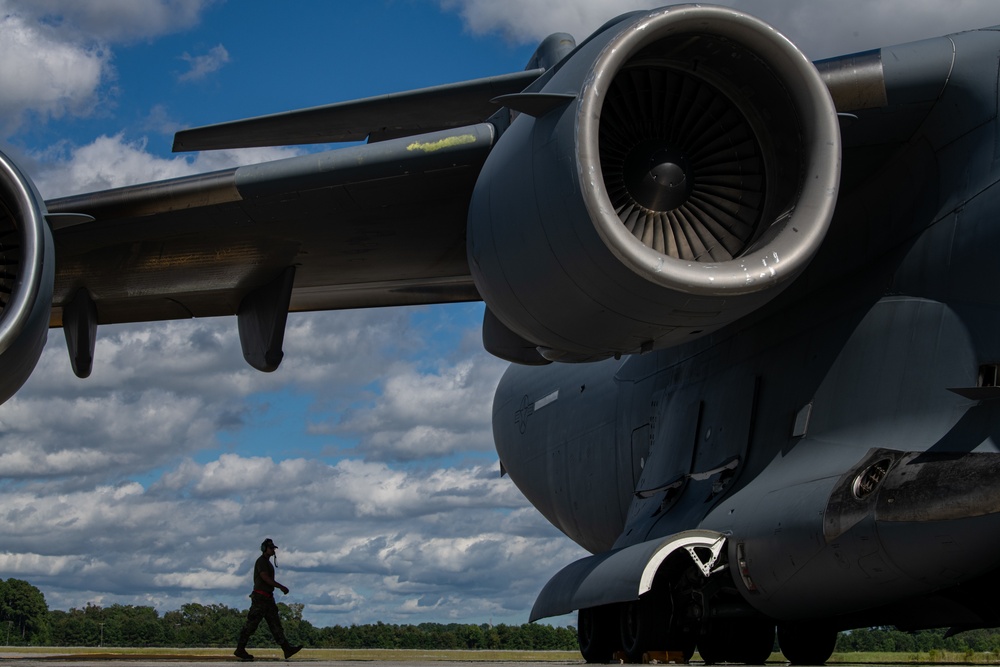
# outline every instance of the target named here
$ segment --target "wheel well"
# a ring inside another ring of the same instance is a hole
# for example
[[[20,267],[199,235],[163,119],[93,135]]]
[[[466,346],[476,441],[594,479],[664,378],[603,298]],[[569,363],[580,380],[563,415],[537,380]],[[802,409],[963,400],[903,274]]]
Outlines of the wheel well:
[[[677,548],[666,557],[656,570],[649,593],[668,590],[678,582],[681,577],[697,575],[697,579],[705,580],[724,578],[728,581],[730,577],[728,573],[728,560],[725,548],[720,550],[718,542],[712,543],[705,542],[685,545]]]

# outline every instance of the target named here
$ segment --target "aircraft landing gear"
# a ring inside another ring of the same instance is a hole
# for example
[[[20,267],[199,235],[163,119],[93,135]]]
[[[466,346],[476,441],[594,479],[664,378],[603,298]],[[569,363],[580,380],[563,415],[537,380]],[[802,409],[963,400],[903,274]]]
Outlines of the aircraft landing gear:
[[[665,645],[668,615],[664,609],[653,600],[646,598],[621,604],[620,616],[620,638],[622,648],[630,663],[641,663],[643,654],[648,651]]]
[[[610,661],[619,643],[616,609],[610,605],[590,608],[580,609],[578,613],[578,641],[581,653],[587,663],[606,663]]]
[[[695,651],[696,635],[682,617],[683,613],[677,602],[669,598],[645,598],[639,600],[623,604],[620,613],[620,625],[621,645],[631,663],[641,663],[644,653],[651,651],[666,651],[682,654],[685,664],[689,661]]]
[[[830,657],[834,650],[837,638],[837,633],[834,629],[821,625],[801,623],[779,624],[777,632],[779,647],[782,653],[789,662],[794,665],[823,665]]]
[[[696,631],[689,622],[681,605],[672,602],[670,598],[657,597],[641,599],[617,605],[608,605],[578,610],[578,640],[581,653],[587,663],[605,663],[610,661],[617,650],[622,650],[630,663],[641,663],[644,653],[651,651],[668,651],[682,654],[684,663],[689,661],[695,651]]]
[[[696,646],[707,664],[724,662],[763,665],[772,654],[775,640],[775,622],[762,616],[742,600],[724,567],[709,573],[700,559],[694,565],[682,558],[675,558],[660,568],[650,590],[639,599],[578,610],[578,637],[581,654],[588,663],[604,663],[621,656],[632,663],[641,663],[645,653],[665,651],[687,663],[694,654]]]

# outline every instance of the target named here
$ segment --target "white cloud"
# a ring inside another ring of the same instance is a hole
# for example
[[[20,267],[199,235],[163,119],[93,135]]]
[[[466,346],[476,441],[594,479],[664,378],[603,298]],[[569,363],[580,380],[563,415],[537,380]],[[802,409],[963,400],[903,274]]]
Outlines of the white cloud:
[[[64,40],[111,42],[131,42],[136,40],[152,38],[194,26],[206,8],[217,0],[89,0],[85,2],[66,2],[62,0],[5,0],[0,7],[7,13],[13,13],[43,25]]]
[[[311,619],[322,624],[382,621],[406,623],[412,614],[434,610],[434,618],[524,620],[521,615],[549,574],[582,553],[551,529],[541,535],[534,529],[535,515],[509,482],[475,467],[406,472],[357,461],[343,461],[333,466],[314,460],[274,460],[227,455],[206,464],[186,463],[181,493],[172,472],[146,490],[135,482],[56,495],[45,489],[0,489],[0,506],[21,509],[0,514],[6,552],[0,553],[0,568],[43,587],[51,607],[66,608],[97,600],[106,605],[121,600],[173,609],[188,601],[220,602],[242,608],[250,581],[248,572],[261,538],[269,535],[278,543],[280,580],[293,589],[289,601],[304,602]],[[441,531],[441,523],[460,526],[455,535]]]
[[[185,52],[181,58],[185,61],[189,63],[190,69],[178,76],[180,81],[194,81],[202,79],[208,75],[221,69],[230,59],[229,54],[223,45],[219,44],[211,49],[205,54],[197,56],[193,56]]]
[[[200,450],[221,448],[219,433],[239,434],[250,424],[265,424],[281,415],[275,394],[293,386],[304,403],[315,403],[314,421],[323,421],[357,400],[360,386],[379,394],[401,366],[396,355],[408,350],[396,337],[413,313],[405,308],[290,315],[285,340],[285,359],[277,372],[265,375],[250,368],[242,358],[235,317],[99,327],[94,369],[90,378],[80,381],[72,373],[61,332],[53,331],[34,373],[19,393],[0,408],[0,460],[9,478],[62,478],[65,484],[89,484],[95,479],[108,480],[179,460]],[[478,388],[465,400],[458,385],[451,388],[467,415],[455,428],[461,433],[476,425],[478,447],[488,444],[489,399],[502,365],[485,357],[476,363]],[[354,411],[363,425],[348,434],[360,437],[379,432],[378,424],[363,410]],[[430,449],[408,453],[410,461],[441,453]],[[406,426],[420,428],[419,415],[408,415]],[[405,382],[421,383],[420,376],[408,369]],[[472,366],[472,361],[458,360],[457,369]]]
[[[825,2],[789,2],[785,0],[715,0],[713,4],[727,5],[756,16],[776,27],[799,45],[810,57],[820,58],[874,48],[952,32],[1000,24],[1000,6],[993,0],[843,0]],[[581,41],[605,22],[627,11],[654,8],[668,3],[656,0],[634,0],[626,5],[616,0],[552,0],[545,2],[530,0],[511,0],[501,3],[490,0],[441,0],[442,7],[460,13],[468,29],[476,34],[499,33],[509,40],[519,43],[537,42],[552,32],[568,32]]]
[[[102,136],[83,146],[60,145],[35,155],[31,176],[43,197],[50,198],[196,174],[237,166],[291,157],[301,154],[301,150],[286,147],[235,149],[214,151],[163,158],[148,152],[146,139],[127,141],[122,132],[113,136]]]
[[[408,460],[447,455],[465,451],[492,451],[490,420],[492,398],[504,364],[484,353],[480,353],[469,359],[426,373],[411,369],[399,371],[388,379],[372,405],[348,411],[337,425],[313,425],[313,431],[360,435],[362,441],[359,450],[369,457],[381,460]]]
[[[70,116],[84,117],[108,112],[115,92],[110,87],[115,78],[112,44],[152,38],[195,25],[204,11],[215,0],[98,0],[66,3],[59,0],[0,0],[0,87],[5,92],[0,100],[0,132],[8,136],[22,128],[29,116],[44,121]],[[205,73],[225,62],[228,56],[221,44],[207,55],[196,58],[191,73]]]
[[[1,524],[10,571],[42,588],[52,608],[121,602],[175,609],[190,601],[244,606],[249,567],[260,539],[271,535],[278,543],[281,580],[294,590],[288,601],[306,602],[307,617],[316,624],[437,620],[520,622],[548,575],[583,552],[539,518],[508,479],[499,477],[495,459],[474,465],[396,467],[383,462],[354,459],[327,460],[284,454],[282,440],[269,444],[267,455],[253,455],[242,442],[248,428],[284,388],[293,386],[325,414],[354,402],[361,387],[375,399],[366,409],[354,406],[361,434],[378,436],[378,419],[393,419],[402,431],[422,429],[421,414],[432,411],[441,431],[479,428],[481,441],[488,442],[490,394],[503,365],[459,345],[453,362],[442,360],[423,373],[405,358],[423,347],[399,339],[416,313],[434,330],[466,309],[465,305],[423,311],[410,309],[365,310],[290,316],[284,366],[272,375],[252,371],[242,360],[232,318],[100,327],[94,374],[83,382],[72,377],[61,335],[54,331],[36,372],[22,391],[0,409],[0,463],[8,473],[0,488]],[[231,444],[219,444],[219,433],[230,433]],[[22,458],[16,468],[4,456]],[[476,577],[460,572],[464,567],[474,568]]]
[[[61,41],[17,14],[3,12],[4,5],[0,3],[0,86],[4,90],[0,100],[0,129],[6,134],[13,132],[25,121],[26,114],[30,113],[43,120],[70,115],[86,116],[93,113],[97,98],[97,91],[106,78],[109,54],[99,48]]]

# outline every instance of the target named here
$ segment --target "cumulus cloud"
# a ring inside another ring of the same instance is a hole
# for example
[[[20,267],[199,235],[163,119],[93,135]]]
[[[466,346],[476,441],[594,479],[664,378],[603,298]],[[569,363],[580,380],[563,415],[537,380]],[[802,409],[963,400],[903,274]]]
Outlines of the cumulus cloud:
[[[230,59],[229,54],[223,45],[219,44],[211,49],[206,54],[195,56],[185,53],[180,57],[189,64],[189,70],[179,75],[179,81],[196,81],[204,78],[208,75],[221,69]]]
[[[756,16],[776,27],[794,41],[813,59],[874,48],[957,31],[1000,24],[1000,7],[992,0],[840,0],[836,2],[805,2],[791,3],[778,0],[715,0],[713,4],[727,5]],[[490,0],[440,0],[443,8],[460,13],[469,31],[478,34],[497,33],[516,43],[536,42],[554,32],[569,32],[580,41],[608,20],[626,11],[652,8],[668,4],[658,0],[634,0],[625,5],[614,0],[552,0],[543,3],[532,0],[510,0],[501,4]]]
[[[269,535],[278,543],[281,578],[318,621],[327,624],[379,620],[403,622],[432,599],[441,619],[500,618],[524,609],[550,572],[582,553],[554,535],[537,533],[525,502],[507,482],[477,467],[440,469],[431,474],[393,470],[382,464],[343,461],[332,466],[316,460],[283,460],[226,455],[206,465],[188,462],[181,473],[169,473],[146,489],[135,483],[96,487],[58,496],[40,489],[0,491],[2,505],[30,513],[30,521],[9,512],[0,515],[6,552],[0,554],[0,568],[44,587],[50,603],[96,601],[109,604],[141,589],[150,603],[173,609],[192,599],[243,606],[249,569],[259,535]],[[443,533],[436,519],[442,512],[460,515],[468,525],[454,534]]]
[[[217,0],[90,0],[86,2],[65,2],[61,0],[4,0],[0,7],[5,13],[18,15],[45,26],[62,40],[110,42],[130,42],[157,37],[190,27],[196,24],[204,10]]]
[[[102,136],[83,146],[74,146],[64,143],[32,155],[31,175],[43,197],[50,198],[196,174],[237,166],[291,157],[301,154],[301,150],[286,147],[233,149],[199,153],[193,156],[181,155],[165,158],[149,153],[145,139],[128,141],[122,132],[112,136]]]
[[[382,621],[461,620],[503,619],[519,623],[547,576],[583,553],[539,517],[492,461],[475,465],[394,467],[378,460],[287,458],[217,450],[218,415],[233,409],[236,424],[246,419],[244,399],[272,383],[277,376],[250,371],[239,357],[233,323],[212,320],[165,323],[157,327],[121,326],[98,338],[98,367],[87,382],[73,381],[60,339],[50,343],[28,387],[0,409],[0,453],[32,457],[0,489],[0,528],[7,536],[0,566],[42,587],[53,608],[121,602],[171,609],[190,601],[241,606],[254,550],[262,535],[271,535],[282,547],[279,565],[296,601],[306,603],[310,619],[321,624]],[[359,386],[370,386],[377,397],[396,376],[387,370],[400,362],[379,355],[402,328],[409,310],[292,316],[289,343],[308,340],[316,344],[287,355],[302,362],[282,379],[325,396],[324,406],[339,397],[350,401]],[[399,387],[429,387],[425,406],[442,406],[480,371],[485,385],[471,393],[485,397],[495,380],[462,356],[450,368],[442,362],[424,376],[407,363]],[[417,423],[420,410],[397,396],[370,406],[380,418],[398,410],[401,420]],[[466,410],[481,415],[461,420],[488,428],[488,403],[473,409],[465,400]],[[161,469],[146,485],[122,479],[123,474]],[[358,407],[355,417],[375,434],[374,420]],[[77,460],[58,463],[44,458],[49,453]]]
[[[86,116],[94,113],[98,90],[108,75],[109,54],[99,47],[64,42],[16,13],[1,13],[5,6],[0,3],[0,80],[4,92],[0,99],[0,129],[5,135],[13,132],[22,124],[29,113],[40,119],[59,118],[69,114]]]
[[[106,112],[114,92],[113,45],[117,43],[152,38],[195,25],[211,0],[100,0],[68,3],[57,0],[0,0],[0,82],[4,91],[0,104],[0,132],[9,136],[23,126],[30,117],[43,121],[71,116],[83,117]],[[194,61],[192,72],[207,72],[225,62],[225,49],[220,46]]]
[[[423,373],[411,368],[396,373],[386,381],[382,390],[365,409],[347,411],[337,425],[312,425],[312,431],[354,434],[361,436],[361,443],[357,451],[377,460],[411,460],[435,456],[444,456],[464,451],[493,451],[489,420],[490,408],[503,363],[483,353],[456,365],[441,368],[429,373]]]
[[[293,388],[316,406],[308,418],[319,422],[355,403],[362,387],[374,396],[385,392],[384,385],[394,384],[400,356],[416,351],[398,338],[413,313],[406,309],[381,309],[290,316],[285,341],[286,358],[277,372],[265,375],[250,368],[242,358],[235,318],[222,318],[99,327],[93,374],[85,381],[73,376],[61,332],[53,331],[33,375],[19,393],[0,408],[0,458],[10,478],[66,478],[65,484],[92,484],[93,479],[110,480],[173,461],[200,450],[224,447],[218,435],[265,422],[278,410],[274,393]],[[478,364],[477,385],[469,396],[454,395],[466,411],[479,416],[451,427],[460,432],[475,431],[478,445],[488,441],[490,393],[502,366],[490,358],[474,363],[460,358],[454,368],[440,371],[451,377],[464,376],[466,369]],[[379,431],[378,418],[367,414],[372,408],[352,410],[359,424],[342,432],[349,437],[368,437]],[[406,382],[433,385],[436,375],[424,377],[411,368],[405,373]],[[411,460],[438,453],[430,449],[407,456]],[[418,415],[403,415],[418,427]]]

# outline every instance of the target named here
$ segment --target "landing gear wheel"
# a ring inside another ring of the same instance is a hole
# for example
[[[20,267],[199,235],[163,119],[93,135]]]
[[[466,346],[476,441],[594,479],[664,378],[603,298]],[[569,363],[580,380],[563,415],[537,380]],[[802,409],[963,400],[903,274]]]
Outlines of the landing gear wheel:
[[[697,650],[700,656],[706,665],[713,665],[727,660],[726,653],[729,637],[723,632],[725,623],[716,621],[708,628],[703,632],[697,643]]]
[[[700,623],[700,615],[699,602],[695,590],[697,584],[701,582],[702,576],[693,567],[678,575],[670,587],[670,601],[671,609],[667,634],[667,648],[669,652],[681,652],[685,664],[689,662],[695,651]]]
[[[631,663],[642,663],[643,654],[651,650],[661,650],[667,647],[667,610],[661,602],[647,597],[622,604],[620,612],[620,633],[621,645]]]
[[[753,665],[764,665],[773,652],[776,632],[774,623],[766,620],[748,620],[737,632],[737,649],[735,661]]]
[[[778,625],[777,634],[779,647],[785,658],[793,665],[823,665],[830,658],[836,645],[837,633],[834,629],[821,625],[795,623]]]
[[[698,642],[698,651],[706,664],[713,664],[727,662],[761,665],[765,663],[772,653],[775,635],[774,625],[763,619],[741,619],[714,620],[709,629]]]
[[[604,606],[580,609],[578,613],[578,641],[581,654],[587,663],[606,663],[610,661],[618,644],[618,620],[613,607]]]

